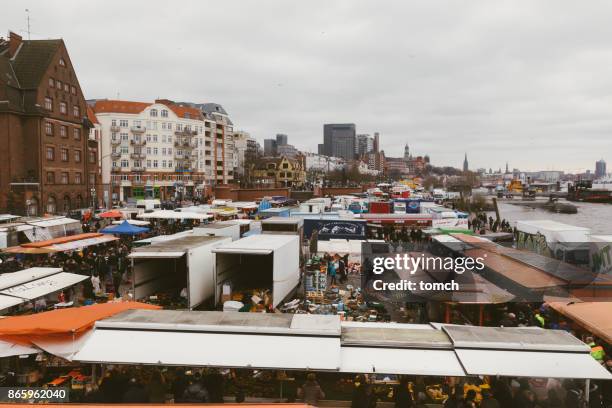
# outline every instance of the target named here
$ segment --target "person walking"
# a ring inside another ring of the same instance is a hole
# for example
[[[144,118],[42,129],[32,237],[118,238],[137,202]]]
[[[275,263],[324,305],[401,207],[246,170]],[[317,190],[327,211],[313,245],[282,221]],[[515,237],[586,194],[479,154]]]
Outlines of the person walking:
[[[317,407],[320,400],[325,398],[325,394],[319,384],[316,380],[316,375],[313,373],[308,373],[306,382],[298,389],[298,398],[303,399],[306,404]]]
[[[351,401],[351,408],[369,408],[368,399],[367,384],[366,384],[363,376],[359,375],[355,377],[352,394]]]
[[[409,384],[407,376],[402,376],[399,380],[399,385],[395,388],[394,397],[394,408],[406,408],[413,407],[414,405],[413,399],[409,389]]]
[[[330,281],[330,285],[336,285],[336,269],[333,260],[330,260],[328,263],[328,272],[331,279]]]

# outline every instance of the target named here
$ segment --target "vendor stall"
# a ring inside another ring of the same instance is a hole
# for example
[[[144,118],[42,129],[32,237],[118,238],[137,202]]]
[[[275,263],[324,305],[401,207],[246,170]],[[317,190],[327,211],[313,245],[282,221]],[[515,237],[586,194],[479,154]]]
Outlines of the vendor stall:
[[[216,254],[215,285],[215,302],[218,306],[225,300],[242,300],[243,294],[256,292],[261,300],[253,303],[263,302],[266,307],[275,307],[297,287],[300,278],[299,259],[299,237],[288,235],[260,235],[247,237],[239,240],[213,249]]]
[[[193,236],[192,235],[166,241],[153,243],[148,246],[135,248],[129,256],[133,263],[133,270],[132,289],[135,299],[143,299],[160,303],[166,302],[165,306],[178,305],[192,309],[213,298],[214,294],[214,270],[215,266],[213,250],[218,247],[231,242],[230,237]]]

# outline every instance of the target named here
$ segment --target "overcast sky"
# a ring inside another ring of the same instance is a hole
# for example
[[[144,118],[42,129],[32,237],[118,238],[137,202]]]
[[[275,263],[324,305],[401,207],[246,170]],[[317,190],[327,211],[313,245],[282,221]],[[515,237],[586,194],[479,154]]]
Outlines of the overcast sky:
[[[157,97],[198,102],[214,101],[224,106],[238,128],[249,132],[260,141],[281,132],[289,135],[289,142],[311,152],[322,142],[323,123],[355,122],[359,133],[380,132],[382,148],[388,156],[400,156],[407,142],[414,154],[429,154],[434,164],[460,167],[467,151],[470,167],[501,168],[506,163],[523,170],[551,169],[573,171],[592,169],[597,158],[612,159],[612,1],[430,1],[289,0],[143,1],[10,1],[3,2],[0,27],[20,32],[26,28],[25,9],[30,9],[32,38],[64,38],[86,97],[151,101]]]

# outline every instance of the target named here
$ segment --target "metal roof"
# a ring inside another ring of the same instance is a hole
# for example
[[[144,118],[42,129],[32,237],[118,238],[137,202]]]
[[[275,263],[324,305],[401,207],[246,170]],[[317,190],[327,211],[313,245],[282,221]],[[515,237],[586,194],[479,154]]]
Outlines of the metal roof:
[[[161,242],[154,242],[149,246],[134,248],[130,256],[140,253],[165,252],[176,252],[187,251],[187,250],[227,239],[226,237],[202,236],[186,236],[179,238],[173,239]]]
[[[238,250],[246,252],[250,250],[258,250],[271,251],[279,249],[290,243],[299,241],[299,237],[295,235],[285,235],[267,234],[263,235],[249,236],[221,246],[215,249],[214,252],[217,250]]]

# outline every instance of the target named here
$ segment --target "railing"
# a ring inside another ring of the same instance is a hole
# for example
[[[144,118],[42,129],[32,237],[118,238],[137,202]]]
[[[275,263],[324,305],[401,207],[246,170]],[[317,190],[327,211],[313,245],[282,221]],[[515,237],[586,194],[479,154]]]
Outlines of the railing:
[[[146,155],[143,153],[134,153],[130,154],[130,156],[132,159],[141,160],[146,158]]]
[[[111,132],[116,132],[120,131],[121,128],[119,126],[115,125],[111,125],[110,128]]]
[[[131,169],[132,172],[144,172],[146,170],[145,167],[139,166],[133,166]]]
[[[121,144],[121,140],[119,139],[111,139],[111,145],[117,145]]]
[[[142,133],[146,131],[146,128],[141,126],[132,126],[131,129],[132,132],[135,133]]]
[[[114,159],[120,159],[121,157],[121,153],[119,152],[114,152],[116,153],[111,153],[111,158]]]
[[[132,145],[139,146],[137,145],[142,146],[146,145],[146,140],[136,140],[132,139],[131,141],[130,139],[130,144]]]

